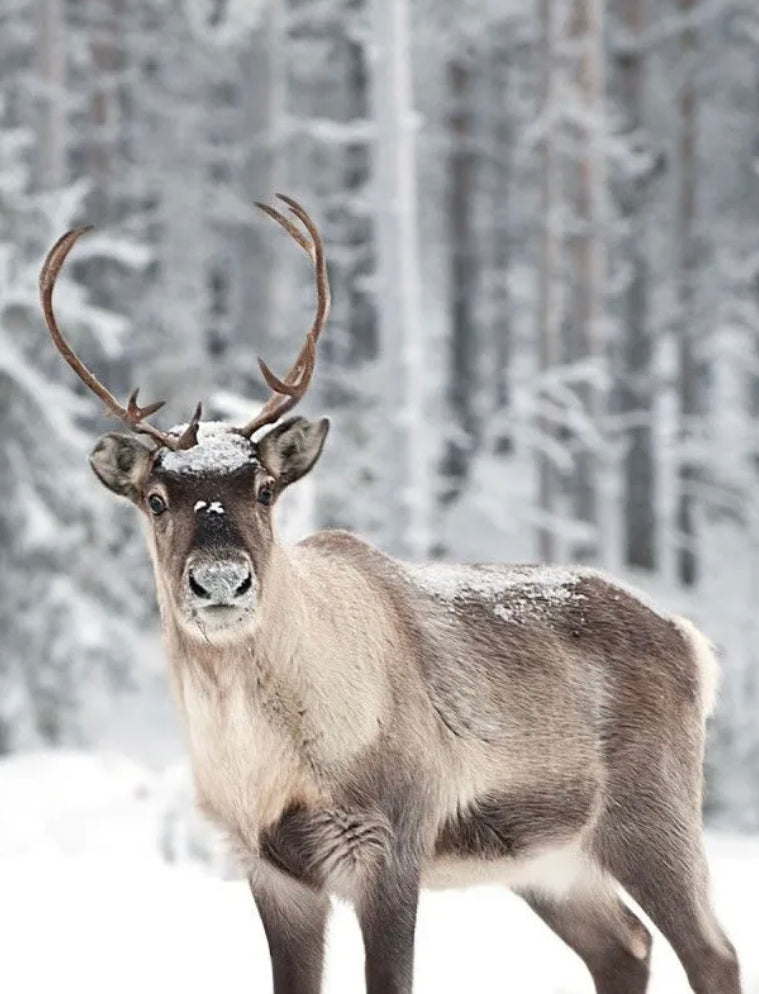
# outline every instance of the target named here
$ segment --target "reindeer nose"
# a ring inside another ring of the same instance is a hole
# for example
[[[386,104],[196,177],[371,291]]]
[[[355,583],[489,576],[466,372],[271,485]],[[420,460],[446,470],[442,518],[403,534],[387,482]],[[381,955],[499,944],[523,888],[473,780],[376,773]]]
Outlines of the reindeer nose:
[[[248,561],[235,560],[219,560],[203,561],[193,564],[188,571],[188,581],[191,592],[196,600],[205,602],[202,606],[232,605],[251,591],[253,584],[253,575]]]

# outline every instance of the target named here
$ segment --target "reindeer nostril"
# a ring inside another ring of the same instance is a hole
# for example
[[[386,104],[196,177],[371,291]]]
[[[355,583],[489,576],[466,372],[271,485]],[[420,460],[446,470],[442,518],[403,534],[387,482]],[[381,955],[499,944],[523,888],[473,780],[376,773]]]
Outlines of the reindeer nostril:
[[[189,585],[191,590],[196,596],[201,598],[210,599],[211,595],[195,578],[191,571],[189,574]]]
[[[235,596],[241,596],[248,592],[251,588],[252,584],[252,577],[249,572],[247,576],[242,582],[235,590]]]

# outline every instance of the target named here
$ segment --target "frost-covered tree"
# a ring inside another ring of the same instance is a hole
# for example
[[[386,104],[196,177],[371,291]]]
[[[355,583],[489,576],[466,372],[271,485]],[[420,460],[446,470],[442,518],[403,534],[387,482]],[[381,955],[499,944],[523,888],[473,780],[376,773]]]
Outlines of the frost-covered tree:
[[[0,189],[0,422],[0,474],[5,482],[0,515],[0,541],[4,550],[0,594],[0,625],[4,633],[0,670],[0,750],[38,742],[76,741],[83,733],[86,713],[96,712],[102,696],[123,680],[136,642],[132,625],[145,610],[127,581],[107,563],[103,549],[114,542],[115,518],[92,489],[84,455],[91,440],[83,425],[93,422],[94,404],[59,376],[60,368],[40,318],[36,283],[43,248],[60,226],[67,226],[80,209],[80,191],[65,188],[43,195],[30,192],[23,157],[17,157],[26,144],[22,130],[7,127],[0,130],[0,156],[4,164]],[[120,321],[92,306],[81,286],[69,283],[62,288],[61,312],[72,327],[74,340],[92,350],[93,341],[110,341],[115,356]]]
[[[0,109],[0,420],[0,473],[5,483],[0,515],[0,539],[4,553],[0,592],[0,625],[4,633],[0,672],[0,750],[37,742],[73,741],[86,734],[87,715],[93,716],[114,686],[125,684],[137,640],[137,622],[147,611],[130,578],[107,561],[106,548],[119,545],[119,518],[92,490],[85,456],[98,412],[96,406],[63,371],[61,360],[49,343],[38,303],[37,277],[44,252],[61,231],[81,220],[89,185],[68,180],[66,53],[63,41],[63,4],[43,0],[35,4],[17,4],[3,9],[0,31],[3,100]],[[76,279],[62,284],[60,308],[76,343],[101,365],[118,359],[127,325],[118,315],[98,307]],[[74,275],[113,257],[123,270],[124,257],[132,264],[128,246],[100,236],[91,240]]]

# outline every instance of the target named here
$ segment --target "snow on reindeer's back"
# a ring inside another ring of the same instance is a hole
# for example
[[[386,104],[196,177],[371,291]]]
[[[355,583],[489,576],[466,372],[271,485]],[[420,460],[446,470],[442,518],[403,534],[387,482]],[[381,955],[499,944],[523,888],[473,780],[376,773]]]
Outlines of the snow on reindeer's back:
[[[160,458],[160,466],[169,472],[201,476],[210,475],[221,475],[234,472],[257,461],[255,445],[242,435],[232,429],[225,422],[201,422],[198,431],[198,443],[189,449],[173,451],[169,450],[163,451]],[[171,435],[180,435],[187,425],[181,425],[171,429]]]
[[[580,581],[590,575],[590,571],[548,566],[515,566],[487,564],[461,565],[435,563],[407,565],[406,569],[413,583],[435,599],[452,605],[474,599],[489,604],[496,615],[506,621],[520,623],[539,615],[547,615],[553,609],[585,600],[585,595],[577,589]]]
[[[430,564],[409,564],[404,567],[413,583],[432,597],[453,607],[458,603],[475,600],[489,605],[496,616],[510,623],[524,623],[539,617],[547,620],[556,609],[582,604],[588,599],[581,586],[582,582],[592,579],[600,580],[611,588],[615,597],[625,595],[633,598],[645,607],[659,614],[645,595],[623,583],[592,568],[539,565],[474,564],[466,565],[434,563]]]

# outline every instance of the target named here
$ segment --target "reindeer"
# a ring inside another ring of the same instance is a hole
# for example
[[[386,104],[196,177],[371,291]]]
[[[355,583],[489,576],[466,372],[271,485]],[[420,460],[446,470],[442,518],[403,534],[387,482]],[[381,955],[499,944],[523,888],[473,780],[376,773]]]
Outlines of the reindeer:
[[[272,514],[281,495],[316,464],[328,433],[327,419],[282,418],[304,396],[314,372],[317,343],[328,316],[330,295],[323,243],[316,225],[298,202],[281,195],[292,216],[259,204],[312,259],[317,303],[313,324],[286,378],[280,379],[258,359],[272,396],[243,428],[202,421],[200,404],[188,424],[163,432],[147,420],[162,404],[138,405],[136,390],[123,407],[76,356],[59,331],[51,301],[57,275],[84,228],[70,231],[51,249],[40,276],[41,300],[50,334],[66,361],[129,430],[107,433],[96,443],[89,461],[103,485],[135,504],[144,519],[154,571],[171,683],[184,723],[199,805],[231,839],[250,885],[270,947],[275,994],[318,994],[330,894],[353,902],[363,935],[367,994],[410,994],[419,888],[494,882],[510,886],[587,965],[599,994],[643,994],[648,984],[651,933],[620,897],[621,884],[672,943],[697,994],[740,994],[738,961],[711,908],[701,822],[704,726],[715,699],[717,668],[709,642],[689,621],[658,611],[620,584],[590,569],[497,565],[407,565],[388,557],[347,531],[322,531],[290,548],[278,543]]]

